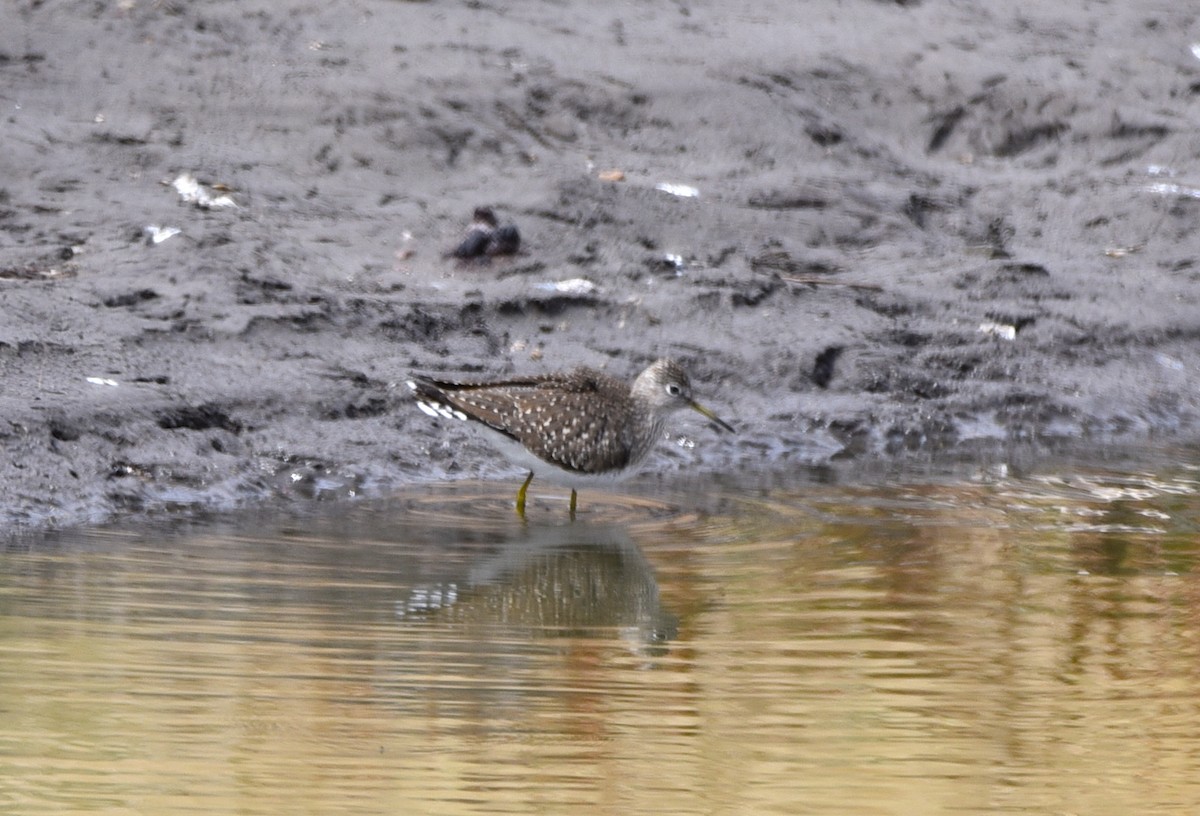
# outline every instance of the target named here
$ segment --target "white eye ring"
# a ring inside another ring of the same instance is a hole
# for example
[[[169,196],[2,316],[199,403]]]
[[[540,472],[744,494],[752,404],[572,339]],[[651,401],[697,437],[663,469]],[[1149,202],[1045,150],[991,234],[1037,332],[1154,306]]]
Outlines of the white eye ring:
[[[671,396],[680,396],[682,393],[682,388],[678,384],[674,383],[668,383],[665,388],[666,392]]]

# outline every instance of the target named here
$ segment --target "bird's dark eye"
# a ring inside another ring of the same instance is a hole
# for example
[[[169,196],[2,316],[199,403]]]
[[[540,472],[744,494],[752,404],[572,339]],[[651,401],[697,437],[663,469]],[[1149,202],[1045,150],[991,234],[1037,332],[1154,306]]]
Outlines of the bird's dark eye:
[[[675,383],[670,383],[666,385],[666,392],[671,396],[679,396],[682,394],[682,390],[681,386]]]

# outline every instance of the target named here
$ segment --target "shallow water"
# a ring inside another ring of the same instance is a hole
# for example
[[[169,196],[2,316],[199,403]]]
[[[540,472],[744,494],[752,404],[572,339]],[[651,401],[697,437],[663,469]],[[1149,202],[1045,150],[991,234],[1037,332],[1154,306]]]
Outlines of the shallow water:
[[[567,521],[565,496],[549,488],[533,497],[525,525],[511,513],[512,484],[466,484],[407,492],[390,500],[148,527],[83,531],[12,542],[0,555],[0,813],[468,814],[473,813],[928,814],[1196,812],[1200,787],[1200,454],[1184,462],[1045,467],[1024,474],[996,468],[869,480],[812,473],[769,487],[634,484],[626,494],[582,493],[579,519]]]

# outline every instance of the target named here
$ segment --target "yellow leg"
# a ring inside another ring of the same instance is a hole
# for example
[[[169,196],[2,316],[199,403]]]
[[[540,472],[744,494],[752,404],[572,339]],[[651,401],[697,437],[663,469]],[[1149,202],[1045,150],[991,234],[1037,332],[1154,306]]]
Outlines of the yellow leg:
[[[576,512],[577,501],[577,497],[576,490],[572,488],[569,509],[570,515],[573,520]]]
[[[517,514],[524,519],[525,514],[526,498],[527,489],[533,478],[533,472],[531,471],[517,493],[516,505]]]

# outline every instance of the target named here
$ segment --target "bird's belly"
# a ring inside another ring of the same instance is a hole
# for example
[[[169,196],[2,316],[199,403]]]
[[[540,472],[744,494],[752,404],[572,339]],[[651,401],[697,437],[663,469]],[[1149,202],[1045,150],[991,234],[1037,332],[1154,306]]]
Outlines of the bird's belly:
[[[624,480],[636,474],[640,469],[641,462],[636,462],[630,467],[605,471],[597,473],[590,473],[565,469],[538,457],[512,438],[498,433],[487,433],[486,438],[489,443],[508,458],[514,465],[534,473],[535,478],[570,487],[610,484]]]

